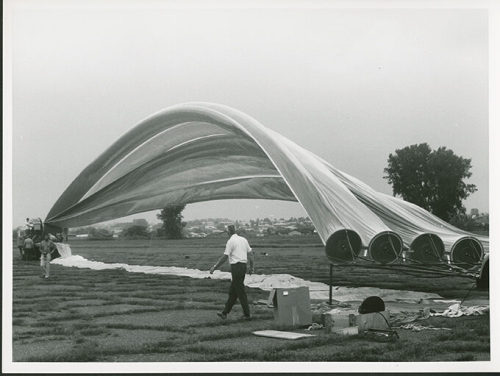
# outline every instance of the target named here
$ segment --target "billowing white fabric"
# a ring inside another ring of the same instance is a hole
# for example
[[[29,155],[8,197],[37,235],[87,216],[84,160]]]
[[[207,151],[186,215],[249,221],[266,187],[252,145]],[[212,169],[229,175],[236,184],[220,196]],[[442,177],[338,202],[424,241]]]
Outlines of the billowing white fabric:
[[[68,244],[59,242],[55,242],[54,244],[55,244],[61,258],[66,258],[72,256],[72,252],[70,247]]]
[[[245,114],[225,106],[201,103],[173,106],[146,119],[118,140],[80,174],[59,198],[47,216],[46,222],[56,226],[65,227],[81,226],[164,207],[168,204],[184,204],[210,200],[236,198],[254,198],[299,201],[310,216],[323,242],[335,231],[346,228],[356,230],[366,245],[376,233],[390,230],[379,218],[364,205],[322,164],[298,150],[293,151],[276,134]]]
[[[206,103],[189,103],[171,107],[159,112],[144,120],[114,143],[75,179],[52,207],[45,222],[58,227],[71,227],[87,225],[150,210],[160,209],[170,204],[186,204],[217,199],[250,198],[298,201],[306,210],[325,245],[331,235],[340,230],[351,230],[357,232],[365,248],[379,234],[390,232],[398,234],[408,246],[419,234],[432,233],[441,237],[448,251],[459,239],[473,235],[457,229],[417,206],[375,191],[364,183],[336,169],[332,165],[268,128],[246,114],[226,106]],[[483,245],[488,246],[488,238],[481,238]]]

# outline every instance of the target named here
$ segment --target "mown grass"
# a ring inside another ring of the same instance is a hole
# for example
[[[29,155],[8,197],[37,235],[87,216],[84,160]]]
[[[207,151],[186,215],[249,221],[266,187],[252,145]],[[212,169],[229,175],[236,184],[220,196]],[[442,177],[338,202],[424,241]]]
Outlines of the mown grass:
[[[41,356],[36,356],[28,357],[25,361],[34,362],[85,362],[94,361],[98,360],[100,354],[99,347],[98,343],[94,341],[89,342],[82,338],[83,339],[76,339],[74,344],[72,348],[65,352],[59,353],[51,353],[47,355]]]
[[[47,281],[39,278],[38,262],[21,262],[14,252],[13,309],[13,347],[14,361],[76,362],[121,360],[130,361],[146,356],[151,360],[176,359],[195,361],[413,361],[446,360],[468,361],[489,359],[490,344],[489,315],[454,318],[435,317],[419,322],[423,325],[452,328],[448,331],[399,332],[401,338],[395,342],[361,336],[346,337],[315,331],[316,337],[295,341],[284,341],[253,336],[252,330],[275,329],[272,310],[261,306],[252,307],[254,320],[247,322],[238,320],[242,309],[237,305],[227,321],[222,321],[214,314],[222,309],[230,282],[217,280],[199,280],[181,277],[132,273],[117,269],[100,271],[52,266],[53,277]],[[149,265],[182,266],[207,270],[221,254],[225,239],[211,239],[207,241],[97,242],[78,242],[72,245],[73,252],[97,261]],[[283,238],[263,240],[259,238],[254,246],[258,273],[285,273],[315,281],[328,282],[328,266],[324,263],[323,249],[315,238],[302,238],[283,244]],[[335,268],[334,282],[350,286],[371,286],[432,291],[453,299],[467,294],[471,282],[459,279],[415,280],[385,272]],[[267,292],[248,288],[249,302],[267,298]],[[471,297],[485,297],[488,293],[472,291]]]

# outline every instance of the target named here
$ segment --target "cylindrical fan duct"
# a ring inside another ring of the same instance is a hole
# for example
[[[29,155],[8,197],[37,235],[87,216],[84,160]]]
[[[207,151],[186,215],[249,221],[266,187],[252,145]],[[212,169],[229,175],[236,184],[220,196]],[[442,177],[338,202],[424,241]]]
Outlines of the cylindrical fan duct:
[[[378,262],[385,264],[392,263],[396,261],[399,257],[402,251],[403,247],[403,243],[401,237],[397,234],[391,231],[386,231],[378,234],[371,240],[368,248],[369,252],[369,257]]]
[[[445,247],[442,239],[438,236],[434,234],[429,233],[425,233],[420,235],[414,239],[410,246],[410,251],[408,257],[411,261],[415,261],[421,263],[439,263],[444,262],[444,257]]]
[[[353,262],[356,258],[361,250],[361,238],[355,231],[346,229],[335,231],[328,239],[325,248],[326,255],[331,262],[336,264]]]
[[[473,237],[463,237],[454,244],[451,249],[451,262],[459,266],[469,269],[477,265],[482,260],[483,254],[483,247],[480,241]]]

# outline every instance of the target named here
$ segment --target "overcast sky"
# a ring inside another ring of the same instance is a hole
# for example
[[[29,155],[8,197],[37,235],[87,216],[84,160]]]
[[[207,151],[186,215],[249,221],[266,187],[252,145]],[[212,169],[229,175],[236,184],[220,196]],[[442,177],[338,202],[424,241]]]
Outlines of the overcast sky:
[[[205,101],[225,104],[240,110],[382,192],[391,193],[391,188],[382,177],[389,153],[415,143],[428,142],[433,149],[444,145],[459,155],[472,159],[472,179],[478,190],[465,203],[466,207],[488,212],[488,18],[485,10],[411,10],[275,9],[129,9],[116,7],[72,9],[55,6],[48,8],[16,10],[12,16],[13,151],[13,226],[20,225],[25,217],[45,217],[53,204],[80,171],[124,133],[150,114],[171,105],[189,101]],[[189,205],[185,213],[186,219],[210,217],[250,218],[270,216],[286,217],[306,214],[298,204],[255,200],[213,202]]]

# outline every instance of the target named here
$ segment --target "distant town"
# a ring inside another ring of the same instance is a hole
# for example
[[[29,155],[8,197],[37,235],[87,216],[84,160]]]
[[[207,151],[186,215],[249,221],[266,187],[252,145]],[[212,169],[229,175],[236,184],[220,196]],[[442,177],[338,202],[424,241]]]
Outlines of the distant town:
[[[226,227],[230,224],[234,224],[240,233],[250,236],[263,237],[268,235],[298,236],[315,234],[316,231],[312,222],[308,217],[292,217],[287,219],[283,218],[259,218],[247,220],[233,220],[226,218],[215,218],[199,219],[183,222],[183,237],[188,238],[222,237],[226,236]],[[162,223],[150,223],[145,219],[135,219],[130,222],[103,224],[98,224],[93,226],[73,228],[69,230],[68,238],[118,238],[125,237],[134,229],[131,234],[146,237],[161,237],[161,233]]]

